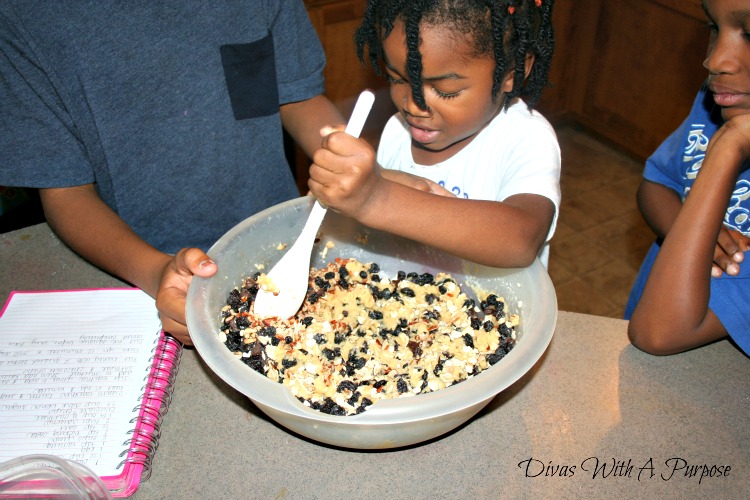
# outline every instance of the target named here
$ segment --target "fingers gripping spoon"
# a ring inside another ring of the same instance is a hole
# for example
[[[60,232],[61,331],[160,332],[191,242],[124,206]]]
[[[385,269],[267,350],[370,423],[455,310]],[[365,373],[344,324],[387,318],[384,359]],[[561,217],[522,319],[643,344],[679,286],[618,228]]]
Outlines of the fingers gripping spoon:
[[[277,317],[281,319],[287,319],[291,317],[299,310],[306,295],[308,284],[312,248],[316,238],[318,230],[325,216],[327,209],[316,200],[306,223],[301,233],[293,245],[271,270],[267,273],[267,277],[272,285],[273,290],[259,289],[254,304],[254,314],[261,317]],[[358,138],[374,101],[374,94],[369,91],[365,91],[360,94],[349,121],[344,132]]]

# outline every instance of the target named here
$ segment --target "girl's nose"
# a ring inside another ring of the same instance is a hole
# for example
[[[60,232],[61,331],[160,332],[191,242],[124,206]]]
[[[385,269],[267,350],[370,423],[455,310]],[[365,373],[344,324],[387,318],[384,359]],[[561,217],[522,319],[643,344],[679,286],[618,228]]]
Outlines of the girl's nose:
[[[739,71],[737,44],[733,39],[734,35],[730,33],[724,34],[721,33],[716,35],[709,45],[707,56],[703,64],[710,74],[733,74]]]
[[[413,116],[428,116],[430,112],[429,106],[425,109],[420,108],[414,98],[412,92],[411,87],[405,84],[401,89],[400,99],[402,110],[406,113]]]

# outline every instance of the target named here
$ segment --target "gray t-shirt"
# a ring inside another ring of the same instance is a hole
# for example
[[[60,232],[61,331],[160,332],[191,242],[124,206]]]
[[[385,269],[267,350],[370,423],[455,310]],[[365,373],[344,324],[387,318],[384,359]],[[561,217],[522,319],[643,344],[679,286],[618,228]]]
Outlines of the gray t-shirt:
[[[285,155],[278,105],[310,98],[323,92],[324,53],[300,0],[210,1],[121,2],[114,0],[80,0],[60,2],[0,1],[0,186],[65,187],[95,182],[101,197],[144,239],[162,251],[173,252],[187,245],[206,249],[236,223],[265,208],[298,195]]]

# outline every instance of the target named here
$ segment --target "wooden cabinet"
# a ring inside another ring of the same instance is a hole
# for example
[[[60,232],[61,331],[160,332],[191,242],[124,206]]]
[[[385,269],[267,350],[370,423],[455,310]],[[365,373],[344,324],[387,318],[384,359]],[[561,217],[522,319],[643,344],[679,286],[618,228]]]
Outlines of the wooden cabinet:
[[[708,36],[700,0],[619,0],[615,2],[604,2],[597,0],[557,0],[554,12],[557,46],[551,77],[552,87],[543,97],[539,108],[554,121],[573,120],[641,158],[646,158],[686,117],[696,93],[708,74],[701,64],[705,58]]]

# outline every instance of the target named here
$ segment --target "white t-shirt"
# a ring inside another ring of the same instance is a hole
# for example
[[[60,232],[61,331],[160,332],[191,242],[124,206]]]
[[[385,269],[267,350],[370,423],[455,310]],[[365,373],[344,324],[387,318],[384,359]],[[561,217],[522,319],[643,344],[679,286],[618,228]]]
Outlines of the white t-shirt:
[[[377,162],[385,168],[402,171],[434,181],[460,197],[477,200],[502,201],[513,195],[522,193],[537,194],[550,199],[555,207],[555,215],[545,242],[538,256],[546,268],[549,256],[549,243],[555,231],[561,195],[560,184],[561,155],[555,132],[547,120],[536,111],[530,111],[525,103],[520,99],[506,110],[502,111],[465,147],[452,157],[438,164],[427,166],[416,164],[413,159],[411,149],[411,138],[406,124],[399,113],[390,118],[383,131],[377,154]]]

